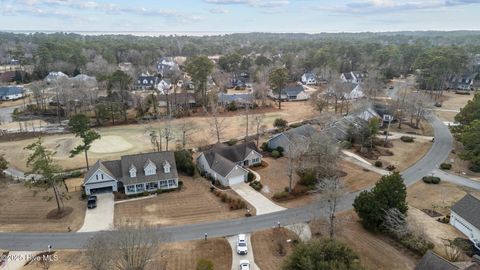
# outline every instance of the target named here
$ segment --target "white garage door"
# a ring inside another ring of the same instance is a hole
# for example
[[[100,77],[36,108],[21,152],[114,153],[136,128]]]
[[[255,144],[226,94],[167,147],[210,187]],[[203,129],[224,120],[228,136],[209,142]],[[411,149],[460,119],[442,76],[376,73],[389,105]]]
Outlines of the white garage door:
[[[472,231],[468,226],[458,219],[454,217],[455,218],[454,222],[454,226],[458,229],[464,234],[468,237],[471,237],[472,233]]]
[[[229,178],[229,183],[230,187],[232,185],[238,184],[244,182],[245,178],[245,176],[244,175],[240,175],[238,176],[233,176]]]

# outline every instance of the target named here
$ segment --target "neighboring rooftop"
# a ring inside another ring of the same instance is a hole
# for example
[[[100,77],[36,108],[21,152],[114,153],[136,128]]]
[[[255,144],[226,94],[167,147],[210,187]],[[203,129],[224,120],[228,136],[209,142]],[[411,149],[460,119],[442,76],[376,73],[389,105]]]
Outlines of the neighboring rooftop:
[[[247,142],[230,146],[223,144],[218,144],[214,145],[211,149],[204,152],[203,153],[210,167],[221,175],[225,176],[236,166],[238,162],[242,161],[253,151],[260,153],[254,142]]]
[[[451,209],[451,210],[471,224],[477,228],[480,228],[480,200],[472,195],[467,193],[463,198],[456,203]]]
[[[443,258],[434,252],[430,250],[421,258],[421,260],[420,261],[415,268],[415,270],[456,270],[460,269],[460,268]]]

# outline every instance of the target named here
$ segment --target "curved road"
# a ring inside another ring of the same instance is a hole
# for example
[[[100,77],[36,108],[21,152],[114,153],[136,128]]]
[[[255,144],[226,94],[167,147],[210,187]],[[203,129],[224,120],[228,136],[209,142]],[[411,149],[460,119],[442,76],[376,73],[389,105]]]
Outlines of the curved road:
[[[278,222],[285,225],[308,221],[315,217],[324,216],[328,214],[320,201],[319,202],[299,208],[287,209],[283,211],[251,217],[197,224],[158,228],[157,232],[163,236],[168,235],[168,241],[180,241],[202,239],[207,232],[210,237],[220,237],[255,231],[276,226]],[[0,249],[22,251],[43,250],[50,244],[56,249],[74,249],[83,248],[89,239],[100,232],[94,233],[0,233]],[[449,130],[437,117],[433,116],[429,119],[433,127],[435,134],[435,141],[431,148],[423,158],[414,165],[402,173],[406,185],[411,185],[424,176],[433,173],[440,173],[437,169],[440,163],[446,160],[451,150],[453,139]],[[347,194],[341,198],[337,210],[342,211],[351,209],[353,201],[359,192]],[[468,186],[466,182],[472,182],[475,188],[480,188],[480,183],[447,174],[447,181],[457,182]]]

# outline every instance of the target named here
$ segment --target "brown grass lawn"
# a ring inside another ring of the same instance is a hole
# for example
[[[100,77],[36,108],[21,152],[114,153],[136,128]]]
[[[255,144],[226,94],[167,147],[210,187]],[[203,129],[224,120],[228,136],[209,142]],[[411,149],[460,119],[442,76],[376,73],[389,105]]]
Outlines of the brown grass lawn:
[[[461,238],[465,238],[465,236],[459,231],[449,224],[440,223],[435,218],[431,217],[417,208],[410,206],[408,213],[408,218],[409,222],[424,232],[425,235],[435,246],[434,250],[441,255],[446,256],[443,244],[443,239],[448,239],[452,240],[458,237]]]
[[[480,191],[476,191],[469,188],[465,187],[442,181],[439,185],[429,184],[420,181],[407,188],[407,200],[409,204],[418,209],[429,209],[434,210],[445,215],[449,213],[451,206],[463,197],[467,192],[480,197]]]
[[[68,192],[73,192],[82,191],[82,186],[84,179],[82,178],[73,178],[69,179],[63,180],[67,188]]]
[[[380,175],[372,171],[366,171],[361,167],[349,162],[342,160],[341,163],[341,170],[347,174],[346,176],[341,178],[343,187],[346,191],[351,192],[355,192],[370,187],[376,183],[380,179]]]
[[[390,127],[390,131],[394,132],[405,133],[414,133],[420,135],[429,136],[433,136],[434,132],[432,127],[427,121],[423,120],[424,121],[421,121],[419,125],[419,129],[414,128],[407,123],[405,122],[402,123],[402,127],[400,130],[398,127],[398,123],[392,123]]]
[[[459,110],[465,106],[468,102],[468,101],[473,99],[474,95],[473,93],[470,95],[462,95],[456,94],[453,92],[444,92],[444,95],[442,99],[443,100],[441,109]]]
[[[210,192],[207,181],[202,178],[194,179],[182,176],[181,179],[185,184],[181,191],[177,191],[161,194],[153,198],[129,202],[120,203],[115,205],[115,225],[119,225],[124,223],[143,222],[154,225],[173,225],[197,223],[216,220],[237,218],[245,216],[246,210],[244,209],[230,211],[228,204],[222,202]]]
[[[177,243],[170,243],[162,245],[154,257],[147,270],[159,269],[174,270],[188,270],[195,269],[198,260],[203,258],[214,262],[214,270],[230,270],[232,258],[231,249],[227,241],[222,238],[217,238],[206,241],[201,240]],[[49,269],[52,270],[78,270],[89,269],[88,259],[83,251],[59,251],[55,253],[58,257],[58,261],[53,264]],[[33,264],[23,268],[25,270],[43,269],[37,264]]]
[[[99,132],[104,139],[96,142],[89,153],[90,165],[100,159],[108,160],[111,159],[117,159],[122,155],[151,151],[151,146],[149,134],[146,128],[154,128],[158,130],[165,125],[165,121],[159,122],[151,122],[147,124],[139,124],[107,127],[98,129]],[[79,155],[73,158],[69,158],[69,151],[79,143],[79,139],[70,134],[46,136],[44,139],[45,144],[48,148],[57,151],[55,158],[64,169],[77,169],[85,166],[84,155]],[[271,129],[274,120],[277,118],[283,118],[291,122],[311,118],[314,114],[313,108],[309,102],[284,102],[282,105],[282,110],[275,109],[265,114],[264,124]],[[216,142],[215,136],[212,136],[208,123],[207,118],[203,116],[171,120],[171,127],[179,134],[178,130],[181,125],[186,122],[198,128],[190,136],[187,147],[194,147]],[[12,167],[26,171],[26,159],[28,155],[28,151],[24,150],[25,146],[36,140],[34,139],[28,139],[26,140],[4,142],[0,143],[0,154],[5,154]],[[245,135],[245,117],[239,113],[231,116],[225,117],[225,131],[221,139],[227,141],[227,140]],[[179,137],[170,142],[171,149],[181,142]],[[255,132],[254,127],[250,125],[252,136]],[[109,146],[107,152],[104,146]],[[94,147],[96,143],[98,147]]]
[[[284,191],[289,184],[289,179],[287,175],[287,165],[288,161],[287,158],[282,158],[276,159],[269,157],[264,157],[262,160],[269,164],[266,168],[255,169],[261,175],[261,181],[264,186],[262,193],[268,198],[272,200],[272,196],[277,192]],[[287,208],[293,208],[302,206],[311,203],[315,199],[314,196],[306,195],[288,201],[282,202],[274,202],[277,204]],[[295,173],[293,176],[293,187],[298,182],[299,178]]]
[[[394,241],[385,236],[374,234],[364,229],[358,221],[358,216],[352,211],[341,213],[337,216],[338,223],[336,228],[339,228],[337,235],[338,239],[348,245],[359,256],[361,264],[368,269],[397,270],[414,269],[419,258],[410,252],[406,250]],[[321,221],[315,221],[310,224],[313,235],[326,235],[326,223]]]
[[[292,252],[293,248],[292,243],[287,243],[286,240],[289,239],[297,239],[298,237],[292,232],[287,229],[283,228],[276,228],[272,229],[254,232],[251,237],[251,244],[253,248],[255,262],[261,270],[280,270],[284,259]],[[284,254],[282,255],[279,254],[279,245],[282,245],[283,243]]]
[[[66,232],[69,225],[73,231],[78,230],[83,224],[86,206],[86,202],[80,200],[80,192],[70,193],[66,193],[64,187],[60,185],[60,189],[71,199],[64,199],[64,206],[73,208],[73,212],[67,216],[60,219],[48,219],[47,215],[51,210],[55,210],[57,206],[51,189],[46,190],[37,188],[30,189],[23,184],[9,184],[4,186],[0,190],[0,231],[9,232]],[[44,197],[51,197],[50,201],[45,200]],[[37,191],[36,195],[33,191]]]
[[[395,154],[392,156],[382,156],[378,159],[383,162],[383,166],[385,167],[390,164],[394,165],[397,171],[402,171],[410,167],[423,157],[428,151],[431,147],[432,143],[428,141],[416,140],[412,143],[406,143],[398,139],[399,140],[392,140],[393,148],[387,149],[391,151]]]
[[[0,108],[4,108],[13,107],[20,105],[22,105],[26,102],[28,103],[27,99],[25,102],[23,99],[17,99],[19,100],[9,101],[0,101]]]

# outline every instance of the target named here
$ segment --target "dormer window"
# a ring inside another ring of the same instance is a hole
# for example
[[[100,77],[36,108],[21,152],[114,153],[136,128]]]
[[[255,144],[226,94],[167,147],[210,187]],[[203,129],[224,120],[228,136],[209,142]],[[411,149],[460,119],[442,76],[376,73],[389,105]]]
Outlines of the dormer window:
[[[145,165],[144,168],[145,174],[146,176],[150,175],[154,175],[156,174],[156,170],[157,168],[155,164],[150,160],[148,160]]]
[[[136,167],[132,164],[132,165],[129,170],[130,177],[132,178],[136,177],[136,173],[137,173]]]
[[[168,161],[165,161],[163,165],[164,169],[164,173],[170,173],[171,166]]]

